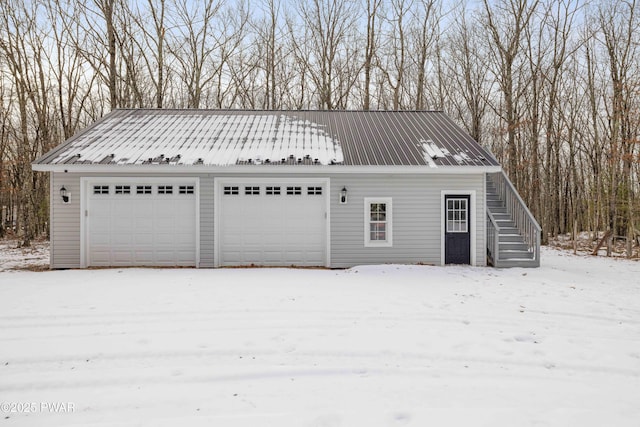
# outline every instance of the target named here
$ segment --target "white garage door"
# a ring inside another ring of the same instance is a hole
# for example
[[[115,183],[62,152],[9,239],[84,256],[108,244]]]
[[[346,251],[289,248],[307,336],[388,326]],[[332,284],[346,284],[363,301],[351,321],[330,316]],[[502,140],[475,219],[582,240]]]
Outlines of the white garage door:
[[[286,183],[252,184],[223,183],[218,186],[220,210],[219,215],[219,264],[225,266],[238,265],[295,266],[326,266],[326,183]]]
[[[161,183],[137,182],[133,179],[129,182],[92,182],[87,185],[88,198],[86,223],[87,243],[86,259],[89,266],[196,266],[197,229],[196,220],[196,182],[173,182],[169,180]]]

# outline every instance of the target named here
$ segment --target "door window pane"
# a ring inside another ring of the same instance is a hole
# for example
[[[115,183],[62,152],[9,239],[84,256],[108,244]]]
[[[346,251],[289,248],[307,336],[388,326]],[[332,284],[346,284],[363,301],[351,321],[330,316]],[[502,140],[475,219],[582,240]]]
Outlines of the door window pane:
[[[468,232],[468,224],[467,220],[468,216],[468,200],[464,197],[459,199],[448,199],[446,204],[447,208],[446,217],[447,218],[446,222],[447,232],[459,232],[464,233]]]

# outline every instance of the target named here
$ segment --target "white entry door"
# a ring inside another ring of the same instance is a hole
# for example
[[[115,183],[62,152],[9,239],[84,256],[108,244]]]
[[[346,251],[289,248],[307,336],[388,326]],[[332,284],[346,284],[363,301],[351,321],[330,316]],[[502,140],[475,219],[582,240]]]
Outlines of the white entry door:
[[[326,201],[328,186],[325,181],[319,182],[296,182],[292,181],[263,183],[257,182],[230,182],[220,182],[216,188],[219,193],[218,202],[218,263],[222,266],[246,265],[281,266],[325,266],[327,254],[327,210]]]
[[[98,179],[87,182],[86,189],[87,199],[85,217],[86,249],[86,266],[197,266],[197,181],[175,181],[171,179],[138,179],[132,178],[127,180]]]

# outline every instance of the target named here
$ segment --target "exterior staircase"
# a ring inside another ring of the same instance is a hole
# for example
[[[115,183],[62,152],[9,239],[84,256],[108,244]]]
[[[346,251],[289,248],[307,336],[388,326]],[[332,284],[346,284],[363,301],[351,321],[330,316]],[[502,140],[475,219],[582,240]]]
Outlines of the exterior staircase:
[[[508,178],[502,171],[497,173],[487,174],[486,185],[487,231],[487,249],[488,263],[496,267],[540,267],[540,238],[541,228],[524,203]]]

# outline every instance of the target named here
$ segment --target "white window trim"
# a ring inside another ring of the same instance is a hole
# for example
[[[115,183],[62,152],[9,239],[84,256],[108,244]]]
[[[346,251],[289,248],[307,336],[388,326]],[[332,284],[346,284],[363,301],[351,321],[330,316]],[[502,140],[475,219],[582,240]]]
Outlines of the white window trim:
[[[364,247],[393,247],[392,233],[393,227],[393,216],[392,197],[364,197]],[[370,238],[370,205],[375,203],[384,203],[387,205],[386,210],[386,217],[387,229],[386,227],[387,239],[384,241],[372,241]]]
[[[445,196],[453,196],[464,195],[469,196],[470,200],[468,205],[469,213],[470,251],[470,265],[475,266],[476,264],[476,242],[477,238],[476,233],[476,209],[480,208],[476,204],[476,190],[441,190],[441,215],[440,219],[441,249],[441,265],[445,266],[445,234],[446,228],[445,224],[446,212]],[[483,215],[487,215],[484,212]]]

